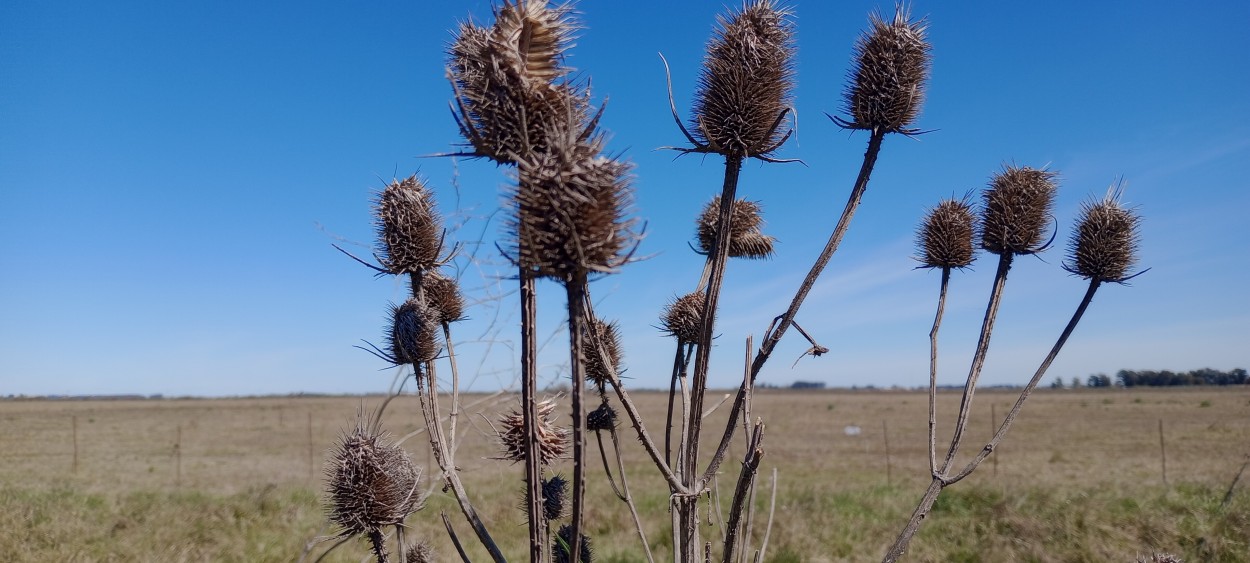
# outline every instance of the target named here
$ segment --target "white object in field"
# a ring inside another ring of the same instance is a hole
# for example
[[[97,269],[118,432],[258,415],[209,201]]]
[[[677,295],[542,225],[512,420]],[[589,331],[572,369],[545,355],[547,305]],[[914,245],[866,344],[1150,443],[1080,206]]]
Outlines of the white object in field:
[[[859,436],[861,433],[861,427],[854,425],[849,425],[844,428],[845,435],[850,436]]]

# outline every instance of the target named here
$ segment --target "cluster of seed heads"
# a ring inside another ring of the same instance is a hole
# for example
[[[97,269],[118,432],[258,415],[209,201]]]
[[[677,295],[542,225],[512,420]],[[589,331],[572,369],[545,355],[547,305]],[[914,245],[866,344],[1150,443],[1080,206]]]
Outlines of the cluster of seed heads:
[[[432,193],[423,181],[414,175],[404,179],[392,182],[379,195],[375,204],[375,222],[378,233],[378,257],[384,269],[393,274],[411,274],[433,269],[437,264],[442,231],[441,222],[435,210],[435,203]]]
[[[1136,262],[1136,254],[1138,243],[1138,216],[1120,204],[1117,193],[1113,191],[1101,200],[1085,203],[1082,207],[1076,229],[1069,243],[1070,259],[1063,265],[1068,271],[1085,278],[1102,282],[1122,283],[1130,277],[1129,271]]]
[[[846,93],[845,110],[851,117],[851,121],[837,120],[842,127],[909,134],[917,132],[909,127],[919,115],[930,66],[930,46],[926,39],[927,21],[911,21],[905,8],[900,4],[892,21],[887,22],[878,14],[870,15],[870,29],[861,36],[855,46],[853,66],[849,73],[849,86]]]
[[[767,156],[786,139],[780,127],[789,104],[793,83],[794,31],[790,12],[777,6],[770,0],[755,0],[728,17],[720,17],[713,38],[709,42],[694,101],[692,134],[703,152],[713,152],[732,157]]]
[[[729,233],[729,256],[753,259],[765,259],[771,257],[775,240],[773,237],[763,234],[761,208],[758,202],[739,199],[734,201]],[[716,196],[704,207],[697,222],[697,235],[700,251],[704,254],[709,254],[714,246],[714,242],[719,230],[719,210],[721,203],[721,196]]]
[[[1013,254],[1032,254],[1044,249],[1046,228],[1051,222],[1053,204],[1057,190],[1054,172],[1026,167],[1006,166],[1003,171],[993,176],[988,187],[983,193],[983,204],[981,234],[981,247],[989,252],[1000,255]]]
[[[601,390],[620,374],[622,367],[622,358],[619,329],[615,323],[608,323],[597,319],[586,325],[589,345],[586,350],[585,367],[586,379],[592,382]]]
[[[553,423],[551,417],[557,405],[554,400],[541,401],[537,406],[538,415],[539,455],[541,464],[548,465],[564,456],[568,448],[569,436],[568,430]],[[507,459],[516,462],[526,461],[526,435],[524,427],[524,417],[521,411],[514,410],[500,418],[500,429],[498,435],[503,451],[502,459]]]
[[[398,306],[392,305],[390,313],[391,323],[387,332],[389,360],[396,365],[425,363],[433,360],[441,350],[440,315],[437,309],[421,298],[413,297]]]
[[[557,537],[552,546],[553,561],[556,563],[568,563],[573,560],[571,552],[573,544],[573,535],[571,526],[566,524],[561,526],[557,533]],[[593,560],[593,550],[591,546],[590,538],[583,534],[579,534],[580,541],[578,550],[580,554],[579,561],[586,563],[591,563]]]
[[[702,325],[702,312],[705,302],[705,295],[700,292],[692,292],[676,299],[666,306],[661,316],[662,327],[665,332],[677,338],[680,343],[692,343],[698,340]]]
[[[340,437],[326,468],[328,508],[329,519],[339,527],[341,537],[372,533],[384,526],[402,523],[407,516],[422,507],[422,497],[418,489],[421,472],[402,448],[389,442],[385,435],[368,429],[362,423],[352,431]]]
[[[951,199],[943,200],[928,212],[917,236],[921,255],[920,260],[923,266],[929,268],[960,269],[969,266],[974,260],[974,241],[976,225],[976,217],[970,203],[965,199]]]

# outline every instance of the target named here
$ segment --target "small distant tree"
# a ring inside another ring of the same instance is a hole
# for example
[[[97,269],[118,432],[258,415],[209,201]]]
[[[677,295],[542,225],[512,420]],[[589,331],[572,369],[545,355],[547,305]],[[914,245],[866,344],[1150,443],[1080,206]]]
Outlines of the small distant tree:
[[[1062,377],[1056,377],[1050,386],[1053,389],[1063,389],[1064,385]]]
[[[1086,385],[1087,387],[1096,388],[1107,388],[1112,386],[1112,380],[1107,374],[1093,374],[1088,377]]]
[[[1076,389],[1082,387],[1082,385],[1081,381],[1079,377],[1073,377],[1071,381],[1071,388]]]

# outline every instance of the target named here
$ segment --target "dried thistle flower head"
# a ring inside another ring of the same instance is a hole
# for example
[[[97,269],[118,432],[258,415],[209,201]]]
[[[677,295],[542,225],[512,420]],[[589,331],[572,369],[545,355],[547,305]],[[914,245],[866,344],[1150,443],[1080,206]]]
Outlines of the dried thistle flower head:
[[[440,218],[435,208],[435,203],[432,193],[421,179],[414,175],[402,180],[397,180],[388,185],[378,196],[375,206],[375,222],[378,234],[378,255],[384,269],[393,274],[404,274],[421,272],[435,267],[440,249],[442,229]]]
[[[454,322],[464,319],[464,300],[457,280],[444,275],[436,270],[431,270],[422,277],[422,284],[426,299],[437,313],[441,322]]]
[[[570,71],[562,65],[563,52],[567,48],[573,27],[568,6],[551,7],[545,2],[529,1],[522,4],[506,2],[496,10],[494,25],[487,29],[467,22],[461,25],[449,50],[449,72],[456,96],[453,112],[463,136],[473,148],[474,154],[492,159],[501,164],[516,164],[519,159],[548,151],[547,127],[552,123],[582,131],[584,136],[595,127],[590,117],[589,95],[581,85],[560,80]]]
[[[729,256],[753,259],[765,259],[771,257],[775,239],[761,232],[762,221],[761,208],[758,202],[739,199],[734,202],[730,224]],[[719,212],[721,201],[720,196],[715,196],[704,208],[697,222],[697,235],[700,249],[703,254],[711,253],[718,230]]]
[[[1006,166],[1003,171],[992,177],[988,187],[983,193],[983,205],[981,231],[981,248],[996,254],[1030,254],[1038,252],[1044,248],[1045,230],[1049,222],[1057,187],[1054,181],[1057,173],[1026,167]]]
[[[586,379],[592,382],[601,390],[614,379],[620,372],[622,368],[622,359],[619,329],[616,323],[608,323],[597,319],[587,325],[587,335],[590,345],[586,349],[585,367]],[[611,363],[606,363],[600,352],[601,348]]]
[[[572,527],[566,524],[561,526],[553,543],[552,548],[553,561],[556,563],[568,563],[572,561],[573,538]],[[586,535],[579,533],[580,541],[578,550],[580,554],[579,561],[586,563],[593,563],[593,551],[590,540]]]
[[[541,480],[541,490],[544,518],[549,521],[556,520],[564,516],[568,481],[562,476],[557,474],[549,478]],[[527,501],[522,507],[523,511],[528,504],[528,489],[524,495]]]
[[[617,413],[608,403],[605,399],[596,409],[587,414],[586,421],[587,429],[593,431],[608,431],[616,428]]]
[[[389,360],[396,365],[421,363],[433,360],[441,350],[441,344],[439,328],[441,320],[437,310],[425,302],[414,297],[409,299],[399,306],[391,306],[391,324],[388,331]]]
[[[887,22],[877,13],[872,14],[869,21],[870,29],[859,37],[854,49],[854,60],[845,97],[845,110],[851,117],[851,121],[837,120],[842,127],[909,134],[917,132],[909,128],[919,114],[929,73],[931,47],[926,39],[927,25],[925,20],[911,21],[908,11],[902,4],[897,4],[893,21]]]
[[[568,430],[554,424],[550,418],[556,407],[555,400],[548,400],[538,403],[538,431],[540,439],[540,463],[546,466],[565,455],[568,444]],[[517,462],[525,461],[526,457],[524,421],[523,413],[517,409],[500,418],[501,429],[497,433],[504,451],[502,458]]]
[[[628,175],[631,167],[628,163],[604,156],[587,156],[587,149],[571,145],[556,154],[539,155],[520,164],[519,183],[513,194],[513,214],[508,223],[514,242],[511,254],[517,264],[538,276],[569,282],[593,272],[609,273],[623,263],[628,246],[637,237],[632,233],[633,221],[624,217],[632,198]]]
[[[665,307],[661,317],[664,331],[678,339],[679,343],[692,343],[698,340],[702,324],[702,312],[706,298],[702,292],[693,292],[676,299]]]
[[[405,561],[408,563],[435,563],[436,559],[434,550],[426,541],[422,540],[420,542],[410,545],[405,555]]]
[[[325,471],[327,490],[327,511],[330,520],[341,528],[340,537],[369,533],[387,525],[399,524],[411,513],[422,508],[422,499],[419,490],[420,469],[414,465],[406,452],[400,447],[389,442],[386,435],[373,430],[360,423],[354,430],[340,437],[328,462]]]
[[[932,268],[957,269],[968,267],[974,260],[975,215],[966,197],[959,200],[951,199],[943,200],[928,212],[917,236],[923,267]]]
[[[1120,192],[1114,188],[1101,200],[1083,204],[1076,229],[1069,243],[1069,260],[1063,265],[1068,271],[1081,277],[1102,282],[1122,283],[1130,277],[1129,271],[1136,262],[1136,254],[1139,241],[1139,218],[1133,211],[1122,206],[1119,200]]]
[[[772,0],[754,0],[745,4],[740,11],[718,18],[717,28],[708,45],[694,100],[692,131],[696,141],[706,146],[707,150],[732,157],[766,156],[776,150],[788,135],[781,132],[782,119],[789,105],[794,75],[794,33],[790,10],[777,6]]]

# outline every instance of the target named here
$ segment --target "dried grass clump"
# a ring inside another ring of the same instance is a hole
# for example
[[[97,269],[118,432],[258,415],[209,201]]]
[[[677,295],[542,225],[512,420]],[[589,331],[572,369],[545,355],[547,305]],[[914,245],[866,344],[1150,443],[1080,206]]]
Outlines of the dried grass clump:
[[[622,357],[619,328],[616,323],[608,323],[597,319],[586,325],[588,339],[591,344],[587,349],[585,364],[586,379],[592,382],[600,389],[604,389],[620,372],[622,368]],[[606,363],[600,353],[601,349],[611,363]]]
[[[793,60],[795,49],[790,11],[777,6],[770,0],[759,0],[743,5],[742,10],[727,17],[719,15],[717,29],[708,45],[694,100],[692,134],[697,142],[707,147],[707,151],[738,158],[769,155],[785,140],[780,124],[789,105],[794,75]]]
[[[1147,557],[1138,558],[1138,563],[1184,563],[1183,559],[1169,553],[1161,552],[1159,553],[1155,553]]]
[[[1118,192],[1112,191],[1102,200],[1083,204],[1078,221],[1078,226],[1069,243],[1070,259],[1063,265],[1068,271],[1081,277],[1102,282],[1124,283],[1130,276],[1129,271],[1136,262],[1136,253],[1139,241],[1138,225],[1139,218],[1132,210],[1124,208],[1118,200]]]
[[[397,180],[388,185],[379,195],[375,204],[375,223],[378,234],[378,256],[384,269],[393,274],[409,274],[429,270],[435,267],[440,249],[442,229],[441,222],[435,210],[435,202],[431,192],[424,182],[414,175],[402,180]]]
[[[1006,166],[1003,171],[993,177],[983,195],[983,212],[981,234],[981,248],[995,254],[1030,254],[1038,252],[1044,248],[1045,230],[1051,219],[1052,209],[1057,190],[1054,172],[1026,167]]]
[[[421,363],[433,360],[442,349],[439,327],[441,319],[437,310],[426,302],[414,297],[409,299],[399,306],[391,305],[391,324],[387,333],[390,357],[386,358],[396,365]]]
[[[401,447],[390,443],[385,435],[359,425],[353,431],[340,437],[326,466],[328,515],[330,520],[341,528],[340,537],[372,533],[387,525],[400,524],[411,513],[421,508],[422,500],[418,490],[421,472]]]
[[[870,29],[860,37],[855,46],[854,63],[849,75],[849,84],[846,92],[845,111],[851,116],[852,121],[837,120],[840,125],[847,128],[911,134],[918,132],[909,128],[919,115],[930,66],[930,46],[926,39],[927,21],[914,21],[901,3],[896,9],[894,19],[887,23],[877,12],[870,15]]]
[[[729,256],[753,259],[765,259],[771,257],[775,239],[762,233],[762,210],[758,202],[739,199],[734,201],[729,237]],[[719,212],[721,201],[720,196],[716,196],[704,207],[697,222],[697,235],[700,251],[704,254],[709,254],[712,250],[718,232]]]
[[[556,407],[554,399],[538,403],[538,425],[540,461],[543,465],[548,465],[564,456],[568,448],[568,430],[553,423],[551,417]],[[522,412],[515,410],[500,418],[501,429],[498,434],[503,450],[503,459],[519,462],[525,461],[526,457],[524,421]]]
[[[435,270],[426,273],[422,280],[422,286],[426,300],[438,315],[441,322],[455,322],[464,319],[464,300],[457,280],[446,276]]]
[[[704,306],[705,296],[702,292],[693,292],[676,299],[665,307],[661,317],[662,327],[665,332],[677,338],[680,343],[692,343],[698,340],[702,322],[702,311]]]
[[[573,560],[572,556],[573,534],[571,526],[566,524],[561,526],[552,545],[552,554],[554,563],[569,563]],[[579,549],[580,556],[578,560],[584,563],[593,563],[593,551],[590,540],[585,534],[577,534],[580,536]]]
[[[944,200],[929,211],[917,235],[920,258],[923,267],[932,268],[960,269],[968,266],[973,262],[976,219],[970,203],[965,199],[960,200],[950,199]]]

